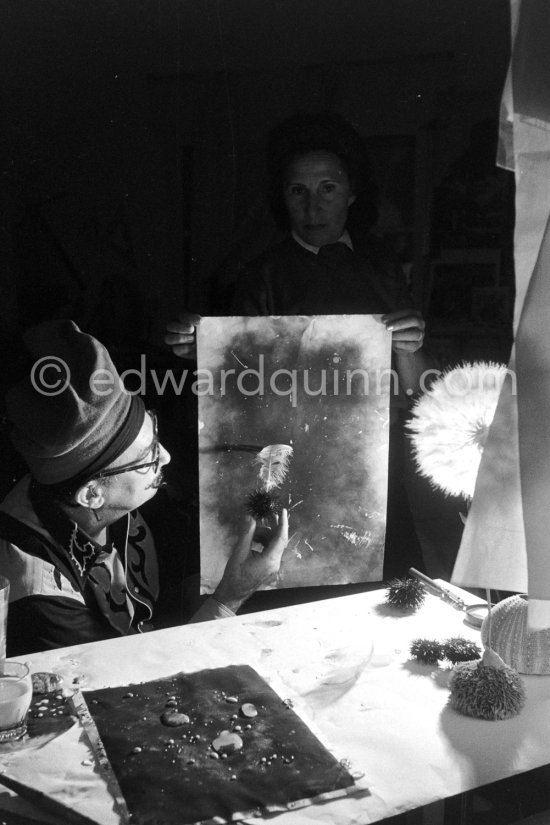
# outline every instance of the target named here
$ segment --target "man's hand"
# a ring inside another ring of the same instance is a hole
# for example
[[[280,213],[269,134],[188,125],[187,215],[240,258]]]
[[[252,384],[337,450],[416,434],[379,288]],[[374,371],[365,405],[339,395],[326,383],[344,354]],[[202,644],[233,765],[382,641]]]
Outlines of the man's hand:
[[[425,322],[420,312],[412,309],[405,309],[383,315],[381,320],[385,325],[388,330],[392,332],[392,349],[397,353],[414,353],[422,347],[424,339],[425,327]]]
[[[164,341],[171,347],[172,351],[176,356],[190,358],[196,358],[196,339],[195,334],[196,328],[201,320],[201,316],[196,314],[183,313],[178,316],[178,319],[167,324]]]
[[[228,561],[221,581],[213,595],[220,602],[235,612],[246,600],[262,586],[274,583],[279,572],[282,556],[288,542],[288,511],[283,508],[280,517],[272,517],[271,536],[262,553],[254,552],[251,547],[257,528],[256,520],[248,516],[245,527]]]

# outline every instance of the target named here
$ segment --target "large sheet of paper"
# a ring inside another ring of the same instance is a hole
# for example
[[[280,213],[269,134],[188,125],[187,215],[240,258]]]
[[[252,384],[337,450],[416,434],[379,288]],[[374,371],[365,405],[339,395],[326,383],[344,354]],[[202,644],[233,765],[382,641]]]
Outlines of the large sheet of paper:
[[[546,80],[550,66],[550,56],[544,41],[549,8],[546,0],[524,3],[512,0],[513,55],[501,106],[502,163],[516,172],[516,219],[514,239],[516,294],[514,323],[515,343],[509,366],[517,381],[508,377],[504,385],[482,458],[473,499],[453,575],[453,582],[466,586],[529,592],[529,622],[533,629],[550,627],[550,568],[548,564],[548,535],[550,531],[550,431],[547,412],[550,401],[550,342],[548,320],[550,309],[550,190],[547,183],[550,170],[550,111]]]
[[[289,509],[289,544],[285,551],[276,587],[308,586],[381,580],[382,576],[386,510],[389,421],[389,400],[393,385],[390,372],[391,337],[377,316],[295,316],[263,318],[205,318],[200,325],[197,338],[198,362],[200,519],[201,523],[201,591],[212,592],[221,577],[227,559],[241,530],[249,496],[257,490],[270,493]],[[266,466],[265,449],[282,444],[289,465],[274,473]]]

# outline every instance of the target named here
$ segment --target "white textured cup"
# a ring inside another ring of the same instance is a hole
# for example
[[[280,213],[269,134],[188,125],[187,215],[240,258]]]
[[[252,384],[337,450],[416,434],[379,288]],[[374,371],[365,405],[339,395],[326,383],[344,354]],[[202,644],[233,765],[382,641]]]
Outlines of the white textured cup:
[[[514,595],[496,604],[492,609],[491,647],[502,659],[505,663],[520,673],[527,674],[550,674],[550,630],[530,631],[528,627],[528,603],[526,595]],[[484,646],[488,646],[488,618],[484,619],[481,630],[481,638]]]

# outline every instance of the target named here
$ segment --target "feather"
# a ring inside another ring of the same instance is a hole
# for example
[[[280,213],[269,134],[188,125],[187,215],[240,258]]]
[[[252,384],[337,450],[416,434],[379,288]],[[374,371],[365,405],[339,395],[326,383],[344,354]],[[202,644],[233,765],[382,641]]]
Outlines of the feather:
[[[256,456],[254,462],[261,465],[258,476],[261,486],[267,491],[279,486],[282,484],[285,478],[293,451],[292,447],[288,445],[278,444],[265,446]]]

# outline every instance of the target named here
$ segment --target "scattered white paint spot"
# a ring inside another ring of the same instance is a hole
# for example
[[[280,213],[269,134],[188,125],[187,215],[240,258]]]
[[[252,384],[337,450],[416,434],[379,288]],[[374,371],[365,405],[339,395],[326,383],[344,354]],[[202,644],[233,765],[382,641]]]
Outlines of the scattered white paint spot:
[[[290,507],[288,509],[289,512],[302,503],[303,503],[304,499],[302,499],[294,504]]]
[[[248,369],[248,366],[242,362],[232,350],[231,349],[231,353],[235,359],[240,365],[246,369]]]
[[[360,534],[356,529],[350,526],[342,524],[331,524],[331,528],[338,530],[345,540],[358,549],[364,549],[369,546],[371,539],[371,532],[367,530]]]
[[[381,519],[382,515],[380,511],[366,511],[366,509],[363,513],[366,518],[371,519]]]

